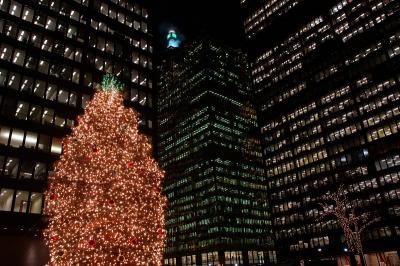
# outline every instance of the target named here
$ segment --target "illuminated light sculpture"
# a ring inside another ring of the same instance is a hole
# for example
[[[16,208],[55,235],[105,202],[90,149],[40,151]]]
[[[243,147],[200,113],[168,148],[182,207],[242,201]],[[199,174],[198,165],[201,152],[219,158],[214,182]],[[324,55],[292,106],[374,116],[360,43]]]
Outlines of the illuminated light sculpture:
[[[163,173],[151,156],[151,146],[145,136],[138,133],[138,116],[135,110],[123,107],[122,85],[113,77],[109,75],[104,77],[102,90],[96,92],[92,100],[79,120],[79,125],[74,127],[71,134],[63,140],[64,152],[55,164],[54,173],[49,176],[49,187],[45,193],[46,201],[45,213],[49,218],[49,224],[44,234],[50,255],[49,265],[161,265],[165,239],[164,220],[164,212],[166,205],[166,199],[161,193],[161,185]]]
[[[325,203],[319,203],[323,210],[323,211],[318,220],[321,220],[325,217],[330,216],[334,216],[342,229],[344,234],[344,237],[348,246],[348,250],[353,253],[360,255],[362,265],[366,265],[363,249],[362,240],[362,235],[366,228],[370,226],[374,222],[378,221],[378,218],[371,218],[371,213],[364,213],[357,215],[354,207],[352,207],[347,197],[346,192],[343,185],[341,185],[338,190],[339,191],[329,194],[325,195],[321,198]],[[334,204],[328,204],[328,202],[332,203]]]

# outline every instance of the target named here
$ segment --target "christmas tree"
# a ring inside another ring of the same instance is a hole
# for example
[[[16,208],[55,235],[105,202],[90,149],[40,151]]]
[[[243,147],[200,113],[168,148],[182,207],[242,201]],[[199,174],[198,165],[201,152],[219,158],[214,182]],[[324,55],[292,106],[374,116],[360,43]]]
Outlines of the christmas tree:
[[[44,233],[50,254],[49,265],[161,265],[165,237],[164,224],[164,211],[167,199],[161,194],[161,182],[164,175],[151,156],[151,146],[145,136],[138,133],[138,117],[134,110],[123,107],[122,85],[113,77],[108,75],[103,79],[102,90],[97,91],[82,116],[77,119],[78,123],[63,141],[63,153],[54,166],[54,173],[49,176],[49,186],[46,192],[46,202],[45,213],[49,218],[49,224]]]

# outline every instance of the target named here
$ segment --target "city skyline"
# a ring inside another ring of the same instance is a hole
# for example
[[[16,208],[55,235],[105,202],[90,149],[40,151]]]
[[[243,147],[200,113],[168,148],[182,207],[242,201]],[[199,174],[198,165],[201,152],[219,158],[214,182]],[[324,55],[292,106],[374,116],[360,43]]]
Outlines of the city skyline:
[[[0,266],[18,266],[67,265],[73,261],[83,265],[230,266],[399,266],[400,259],[400,2],[396,0],[203,0],[0,0],[0,236]],[[150,262],[141,251],[151,252],[149,248],[156,248],[157,254]],[[63,182],[68,189],[51,192],[54,185]],[[77,129],[84,129],[79,137],[72,137]],[[133,110],[138,116],[125,115]],[[106,110],[109,118],[100,116]],[[104,128],[96,126],[92,117]],[[118,220],[113,213],[125,217]],[[56,169],[62,160],[63,169]],[[94,101],[96,109],[89,108]]]

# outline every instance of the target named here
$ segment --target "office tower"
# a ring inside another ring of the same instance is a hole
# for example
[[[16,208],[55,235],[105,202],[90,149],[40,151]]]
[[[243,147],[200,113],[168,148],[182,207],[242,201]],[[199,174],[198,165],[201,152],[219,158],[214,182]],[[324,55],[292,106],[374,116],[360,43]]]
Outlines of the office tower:
[[[257,130],[256,114],[251,102],[248,71],[245,56],[239,52],[208,39],[203,39],[186,44],[181,48],[167,50],[159,67],[159,92],[157,105],[159,133],[158,156],[161,167],[166,171],[164,191],[169,201],[166,217],[167,243],[164,264],[169,265],[257,265],[274,259],[274,255],[269,249],[271,242],[270,222],[267,207],[264,171],[261,164],[262,157]]]
[[[321,196],[338,188],[339,184],[344,184],[349,197],[357,213],[371,212],[382,220],[371,225],[364,235],[364,247],[370,255],[368,259],[382,262],[385,257],[395,257],[400,247],[400,179],[400,144],[399,140],[400,122],[399,109],[400,89],[400,5],[398,1],[388,0],[371,0],[367,1],[343,0],[309,1],[305,0],[267,1],[241,0],[250,61],[265,158],[266,175],[276,246],[279,251],[278,260],[287,258],[298,259],[316,256],[344,255],[346,248],[338,223],[333,218],[321,221],[316,220],[321,210],[317,204]]]
[[[126,104],[135,108],[141,113],[141,129],[149,136],[153,136],[152,85],[152,36],[149,31],[149,14],[146,1],[108,0],[95,1],[83,0],[0,0],[0,188],[0,237],[17,231],[39,233],[43,202],[42,194],[52,162],[62,153],[62,137],[69,133],[75,119],[100,83],[104,73],[111,73],[117,76],[125,85]]]

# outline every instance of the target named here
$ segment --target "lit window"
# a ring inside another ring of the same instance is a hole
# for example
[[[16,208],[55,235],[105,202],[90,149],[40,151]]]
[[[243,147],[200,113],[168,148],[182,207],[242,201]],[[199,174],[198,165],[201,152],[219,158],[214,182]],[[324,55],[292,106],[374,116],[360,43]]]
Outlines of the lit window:
[[[97,40],[97,49],[102,50],[100,51],[105,51],[105,39],[101,37],[98,37]]]
[[[14,1],[12,1],[10,6],[10,10],[9,12],[10,14],[15,16],[20,17],[21,13],[22,5]],[[3,2],[2,0],[1,2]]]
[[[19,164],[19,160],[16,158],[12,158],[8,157],[6,163],[4,171],[4,174],[6,177],[15,178],[17,177],[18,168]]]
[[[12,203],[13,199],[14,191],[13,189],[1,189],[0,192],[0,211],[11,211]],[[1,0],[0,0],[0,4],[1,2]]]
[[[55,125],[59,127],[64,127],[65,123],[65,118],[60,117],[56,116],[54,122]]]
[[[118,20],[120,23],[124,23],[125,21],[125,15],[122,13],[118,13]]]
[[[21,79],[21,75],[17,73],[10,73],[8,82],[8,86],[13,89],[18,90],[19,88],[20,81]]]
[[[68,103],[68,92],[64,90],[59,90],[58,98],[58,102],[66,104]]]
[[[42,197],[43,199],[42,193],[34,192],[32,192],[31,195],[30,200],[30,204],[29,213],[40,214],[42,209]]]
[[[65,57],[69,59],[73,60],[74,55],[73,50],[71,47],[66,46],[64,52],[64,57]]]
[[[72,76],[72,82],[79,84],[77,83],[79,83],[80,73],[78,69],[74,69]]]
[[[106,48],[106,52],[107,52],[111,54],[115,53],[114,52],[114,42],[110,41],[107,41]]]
[[[25,213],[27,212],[28,203],[29,193],[28,191],[17,191],[16,193],[14,205],[14,212]]]
[[[75,11],[76,10],[71,10],[70,14],[70,18],[73,19],[77,21],[79,21],[79,12]]]
[[[45,15],[39,14],[37,15],[36,16],[34,20],[34,24],[44,27],[45,25]]]
[[[132,62],[136,64],[139,64],[140,59],[139,57],[139,53],[137,52],[133,52],[132,55]]]
[[[17,129],[13,129],[12,131],[10,143],[10,146],[20,148],[18,147],[22,147],[22,145],[24,137],[24,131],[22,130]]]
[[[141,24],[141,28],[144,33],[147,33],[148,31],[147,23],[143,22]]]
[[[140,22],[136,21],[135,20],[133,24],[134,26],[135,31],[136,30],[140,30]]]
[[[41,48],[43,50],[51,52],[52,50],[52,42],[50,38],[47,37],[43,39],[43,42]]]
[[[51,148],[51,153],[61,154],[62,152],[62,140],[59,138],[57,138],[53,137]]]
[[[102,71],[104,66],[103,65],[103,58],[99,57],[96,57],[95,60],[95,65],[96,69],[100,70],[101,71]]]
[[[18,36],[17,40],[21,42],[28,42],[29,36],[28,32],[23,30],[20,30]]]
[[[144,18],[148,18],[148,13],[147,9],[143,8],[142,9],[142,15]]]
[[[67,37],[70,38],[71,38],[75,39],[77,35],[77,28],[74,26],[69,26],[67,33]]]
[[[44,60],[40,60],[39,63],[38,71],[45,74],[48,74],[49,67],[49,63],[48,62]]]
[[[33,132],[29,132],[29,130],[26,134],[24,146],[27,148],[36,148],[37,141],[38,137],[38,134]]]
[[[45,124],[53,124],[54,112],[54,110],[48,108],[44,108],[44,109],[42,117],[42,123]]]
[[[0,59],[9,61],[11,58],[12,50],[11,46],[4,44],[2,44],[0,48]]]
[[[17,107],[15,114],[15,118],[16,117],[19,119],[26,120],[28,116],[29,108],[29,104],[24,102],[19,101]]]
[[[14,52],[14,54],[13,63],[21,66],[23,65],[25,57],[25,52],[21,50],[17,50],[17,48]]]
[[[104,3],[102,3],[100,7],[100,12],[105,15],[108,15],[108,5]]]
[[[0,145],[8,145],[8,142],[10,134],[10,129],[11,128],[0,125]]]
[[[55,99],[56,101],[57,91],[57,87],[54,85],[49,85],[46,92],[46,99],[54,101]]]
[[[74,106],[76,106],[77,95],[74,93],[72,93],[70,94],[69,105]]]
[[[140,45],[141,43],[141,49],[143,50],[147,50],[147,45],[148,47],[147,42],[147,41],[143,39],[142,38]]]
[[[37,105],[31,105],[31,109],[29,115],[29,119],[32,121],[36,122],[40,122],[41,118],[42,107]]]
[[[109,17],[112,19],[116,19],[116,11],[112,9],[109,9]]]
[[[75,61],[80,62],[81,62],[82,58],[82,51],[79,49],[78,48],[75,52]]]
[[[47,16],[47,20],[45,28],[49,30],[50,30],[54,31],[56,27],[56,22],[55,18],[49,16],[48,18]]]
[[[34,168],[34,179],[41,180],[45,179],[47,170],[46,169],[46,164],[37,162]]]
[[[138,94],[138,90],[136,89],[131,89],[131,101],[133,102],[137,102],[138,100],[138,96],[139,98]]]

